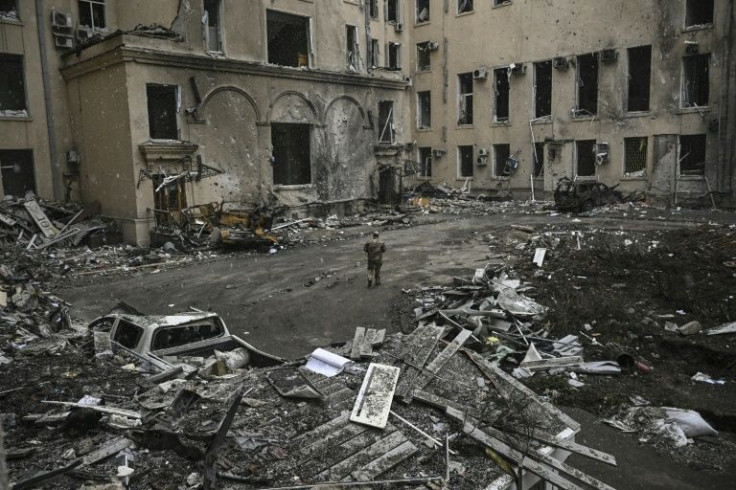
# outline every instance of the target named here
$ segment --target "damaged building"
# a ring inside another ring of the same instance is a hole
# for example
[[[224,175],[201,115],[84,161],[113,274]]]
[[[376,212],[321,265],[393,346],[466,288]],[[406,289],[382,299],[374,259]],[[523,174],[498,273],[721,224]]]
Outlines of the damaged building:
[[[290,215],[357,211],[366,199],[397,204],[403,187],[426,180],[487,191],[551,192],[561,177],[591,180],[660,196],[713,194],[725,202],[736,198],[735,118],[734,6],[727,0],[613,1],[598,5],[564,0],[544,2],[449,0],[278,0],[247,2],[220,0],[173,0],[124,2],[115,0],[5,1],[0,1],[0,151],[2,195],[21,195],[31,189],[41,197],[101,203],[101,213],[118,221],[127,242],[146,245],[150,229],[179,211],[215,202],[247,210],[265,203],[287,207]]]

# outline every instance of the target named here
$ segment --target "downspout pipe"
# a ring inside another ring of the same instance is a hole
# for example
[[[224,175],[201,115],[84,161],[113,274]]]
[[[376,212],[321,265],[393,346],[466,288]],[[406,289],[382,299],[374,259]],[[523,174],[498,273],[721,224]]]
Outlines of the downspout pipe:
[[[39,44],[41,66],[42,80],[44,95],[50,162],[54,198],[59,200],[63,198],[63,186],[62,177],[59,166],[53,115],[52,109],[50,81],[47,54],[47,47],[45,33],[45,21],[43,13],[43,0],[35,0],[36,19]]]

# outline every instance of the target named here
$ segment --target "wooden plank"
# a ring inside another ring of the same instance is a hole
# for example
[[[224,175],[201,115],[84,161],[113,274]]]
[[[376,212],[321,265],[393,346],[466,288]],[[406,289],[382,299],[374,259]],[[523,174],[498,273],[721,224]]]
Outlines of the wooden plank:
[[[346,477],[357,468],[360,468],[401,445],[408,440],[401,432],[397,431],[381,439],[346,459],[343,460],[314,477],[317,481],[326,480],[340,480]]]
[[[466,413],[475,418],[480,417],[480,411],[475,407],[463,406],[453,401],[422,390],[418,390],[413,393],[414,398],[424,403],[434,407],[439,408],[444,411],[450,408]],[[486,418],[485,421],[492,422]]]
[[[351,421],[368,425],[379,428],[384,428],[387,422],[400,371],[397,367],[371,363],[365,376],[352,413],[350,417]]]
[[[433,326],[426,326],[417,328],[414,333],[405,340],[402,351],[397,354],[397,357],[405,361],[407,365],[403,370],[401,378],[396,391],[396,395],[403,398],[406,395],[413,389],[415,381],[421,372],[420,368],[422,368],[431,354],[437,342],[444,331],[444,328]]]
[[[361,481],[370,481],[394,467],[410,457],[419,450],[410,440],[406,442],[384,454],[375,460],[362,467],[361,469],[353,471],[350,475],[354,480]]]
[[[606,463],[613,466],[617,466],[617,462],[614,456],[604,452],[570,441],[553,438],[538,434],[535,433],[529,437],[535,440],[546,445],[559,448],[593,459]]]
[[[370,328],[366,330],[365,335],[361,343],[359,351],[361,358],[364,358],[373,356],[373,339],[376,334],[376,330]]]
[[[541,401],[536,393],[497,367],[475,352],[463,348],[462,352],[468,356],[476,365],[480,370],[493,384],[498,389],[500,394],[505,397],[509,395],[501,385],[503,383],[527,395],[532,401],[575,432],[580,431],[580,424],[551,404],[547,403]]]
[[[81,408],[86,408],[105,413],[123,416],[128,418],[141,419],[141,413],[129,410],[106,406],[92,405],[82,405],[72,402],[49,401],[43,400],[42,403]]]
[[[58,230],[48,218],[36,200],[30,200],[24,202],[24,207],[45,237],[49,238],[58,234]]]
[[[9,216],[2,213],[0,213],[0,222],[10,227],[14,227],[17,223],[18,222]]]
[[[301,449],[299,453],[300,461],[296,464],[302,465],[316,454],[320,453],[331,447],[339,445],[355,437],[369,429],[364,425],[350,423],[333,431],[325,437],[315,441],[314,443]]]
[[[388,425],[386,429],[381,430],[372,428],[358,424],[351,424],[351,426],[363,427],[365,431],[339,444],[333,445],[325,452],[321,454],[317,454],[304,464],[302,464],[293,470],[305,478],[317,478],[317,474],[328,475],[327,470],[342,461],[349,458],[396,431],[395,427]],[[355,468],[347,468],[348,472]]]
[[[583,490],[581,487],[557,474],[548,466],[541,464],[527,456],[526,459],[523,454],[513,449],[503,442],[491,437],[478,429],[471,424],[466,423],[464,427],[464,432],[503,456],[510,459],[523,468],[539,476],[543,479],[565,490]]]
[[[67,465],[63,467],[48,471],[39,473],[27,479],[12,485],[11,490],[23,490],[37,487],[39,483],[49,480],[70,471],[81,464],[82,462],[81,458],[77,458]]]
[[[404,401],[412,399],[412,391],[422,389],[433,379],[432,374],[436,374],[462,346],[472,335],[471,331],[466,329],[462,329],[452,342],[431,362],[426,367],[419,375],[412,390],[404,396]]]
[[[583,363],[583,358],[580,356],[565,356],[565,357],[537,360],[539,361],[530,361],[522,362],[519,366],[533,372],[552,368],[563,367],[573,367]]]
[[[354,360],[360,360],[361,356],[361,349],[365,336],[367,330],[363,327],[356,327],[355,333],[352,345],[352,349],[351,351],[350,358]]]
[[[92,465],[109,457],[123,450],[132,445],[133,441],[124,437],[120,437],[109,442],[103,446],[89,453],[82,458],[83,463],[82,466]]]

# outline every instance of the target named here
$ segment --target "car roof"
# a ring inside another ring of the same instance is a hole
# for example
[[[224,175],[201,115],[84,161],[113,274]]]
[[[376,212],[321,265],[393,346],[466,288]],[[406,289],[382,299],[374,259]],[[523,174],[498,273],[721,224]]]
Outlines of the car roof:
[[[171,315],[135,315],[119,314],[113,315],[139,326],[146,328],[163,326],[164,327],[182,325],[212,318],[219,318],[219,314],[208,312],[182,312]]]

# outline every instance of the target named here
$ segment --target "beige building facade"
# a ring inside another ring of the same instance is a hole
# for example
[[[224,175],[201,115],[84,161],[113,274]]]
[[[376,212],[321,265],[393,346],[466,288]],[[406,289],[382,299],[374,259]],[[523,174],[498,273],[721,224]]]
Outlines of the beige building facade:
[[[596,181],[658,195],[700,196],[710,187],[724,202],[736,194],[734,4],[726,0],[627,1],[367,0],[0,0],[0,153],[2,194],[20,195],[31,189],[42,197],[100,202],[102,213],[120,221],[126,241],[146,245],[150,229],[171,212],[212,202],[244,210],[264,203],[285,205],[295,215],[356,209],[367,198],[397,204],[401,188],[427,180],[487,192],[510,192],[518,198],[553,190],[561,176]]]

